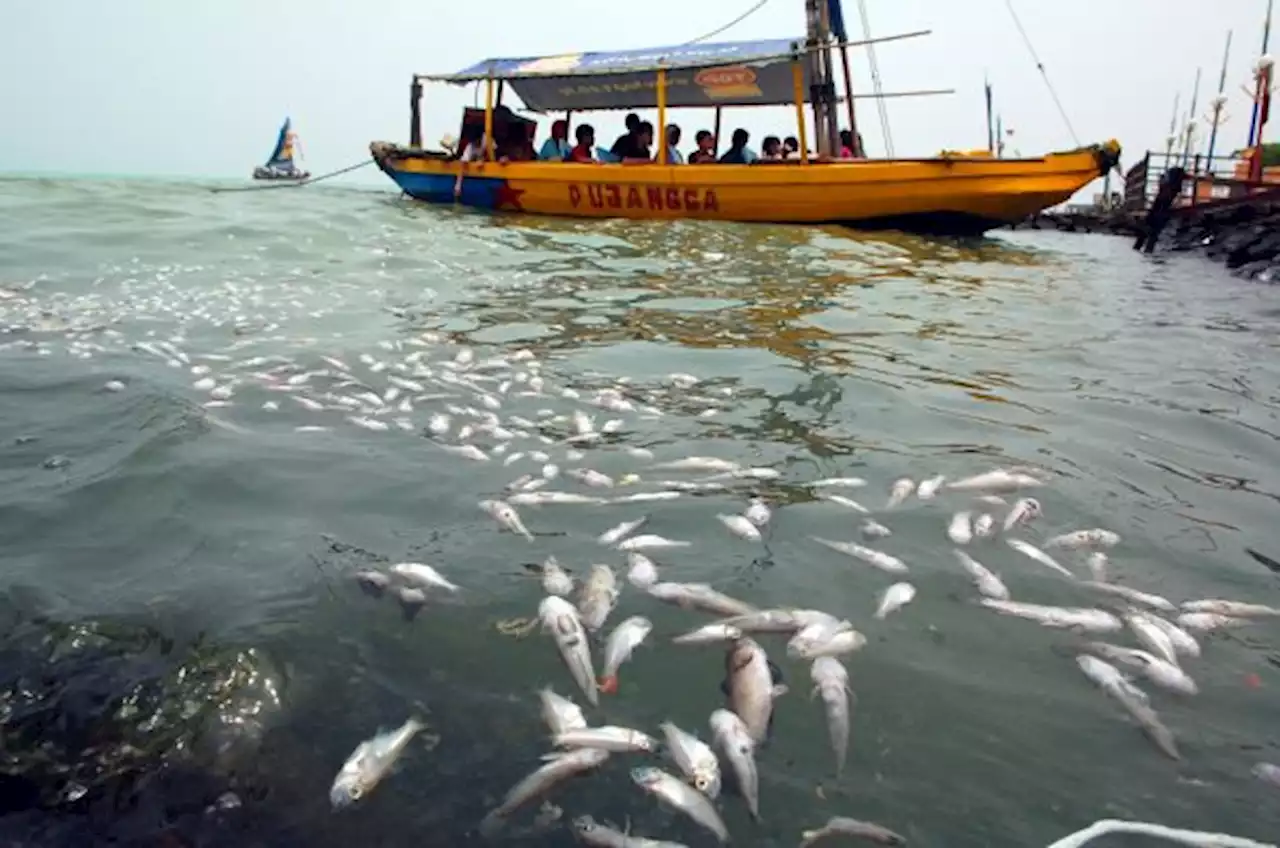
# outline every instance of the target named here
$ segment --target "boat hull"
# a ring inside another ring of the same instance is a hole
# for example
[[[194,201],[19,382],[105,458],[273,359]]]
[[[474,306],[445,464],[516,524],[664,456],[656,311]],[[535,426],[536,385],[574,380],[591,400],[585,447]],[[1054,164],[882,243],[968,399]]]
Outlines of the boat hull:
[[[948,156],[925,160],[858,160],[806,165],[796,162],[743,165],[578,164],[550,162],[472,163],[464,165],[435,154],[375,141],[370,150],[378,166],[410,197],[432,203],[462,205],[486,210],[587,218],[684,219],[800,224],[841,224],[863,229],[893,228],[914,232],[968,235],[1017,222],[1066,200],[1115,164],[1120,150],[1115,143],[1030,159],[996,159],[984,156]],[[465,168],[460,196],[454,197],[459,168]]]
[[[287,171],[283,171],[261,166],[254,170],[253,177],[256,180],[283,181],[302,181],[308,179],[310,176],[309,172],[300,170]]]

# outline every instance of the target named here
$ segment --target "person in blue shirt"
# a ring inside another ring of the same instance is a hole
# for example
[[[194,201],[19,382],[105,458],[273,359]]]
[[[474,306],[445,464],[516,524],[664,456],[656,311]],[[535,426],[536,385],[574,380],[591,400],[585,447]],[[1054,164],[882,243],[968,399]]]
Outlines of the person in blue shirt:
[[[749,164],[755,161],[758,157],[756,153],[746,146],[749,139],[749,133],[744,129],[738,128],[732,135],[730,147],[725,154],[721,156],[719,162],[723,164]]]
[[[568,159],[571,149],[567,139],[568,133],[568,124],[564,119],[553,122],[550,136],[543,144],[538,155],[538,159],[544,161],[564,161]]]
[[[677,149],[682,135],[680,127],[674,124],[668,124],[666,129],[667,159],[668,164],[684,164],[684,159]]]

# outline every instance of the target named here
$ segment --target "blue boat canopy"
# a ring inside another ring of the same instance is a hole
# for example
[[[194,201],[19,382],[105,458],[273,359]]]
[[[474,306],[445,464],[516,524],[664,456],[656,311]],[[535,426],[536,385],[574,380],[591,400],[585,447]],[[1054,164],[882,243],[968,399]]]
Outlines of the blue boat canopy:
[[[490,79],[507,81],[530,112],[640,108],[653,108],[657,106],[656,73],[660,68],[667,70],[667,105],[673,107],[735,105],[773,105],[794,103],[795,98],[791,62],[805,52],[804,39],[774,39],[768,40],[685,45],[606,52],[588,52],[549,56],[485,60],[452,75],[423,75],[421,79],[461,84]],[[807,63],[804,68],[804,93],[808,94],[810,81]]]

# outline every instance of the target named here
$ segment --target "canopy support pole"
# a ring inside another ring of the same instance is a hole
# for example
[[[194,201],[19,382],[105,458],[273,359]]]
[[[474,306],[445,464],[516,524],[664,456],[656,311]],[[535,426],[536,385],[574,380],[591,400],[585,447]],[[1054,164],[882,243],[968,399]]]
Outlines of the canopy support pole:
[[[486,161],[493,161],[494,157],[494,139],[493,135],[494,123],[494,109],[495,87],[494,80],[491,75],[486,81],[485,116],[485,125],[484,130],[485,134],[484,145],[485,149],[484,153]]]
[[[841,61],[843,68],[843,75],[848,119],[851,136],[854,141],[853,147],[858,148],[858,136],[853,95],[851,69],[848,52],[848,42],[843,40],[840,44]],[[865,152],[855,149],[854,152],[856,156],[864,156]]]
[[[494,103],[495,107],[501,105],[505,87],[505,80],[497,80],[496,94]]]
[[[713,154],[718,160],[718,153],[721,130],[722,107],[717,105],[714,111],[713,137],[714,143],[713,150]]]
[[[667,73],[665,68],[659,68],[657,72],[656,89],[658,120],[660,138],[655,140],[658,145],[658,153],[657,162],[661,165],[668,165],[668,140],[666,118],[666,98]]]
[[[795,106],[797,122],[800,159],[802,164],[809,164],[807,132],[804,109],[804,67],[798,56],[792,63],[793,84],[795,99]]]
[[[410,130],[409,135],[411,148],[422,149],[421,102],[423,87],[418,77],[414,76],[411,84],[410,105]]]
[[[567,110],[565,114],[566,134],[566,143],[569,143],[569,140],[573,138],[572,129],[572,122],[573,110]]]

